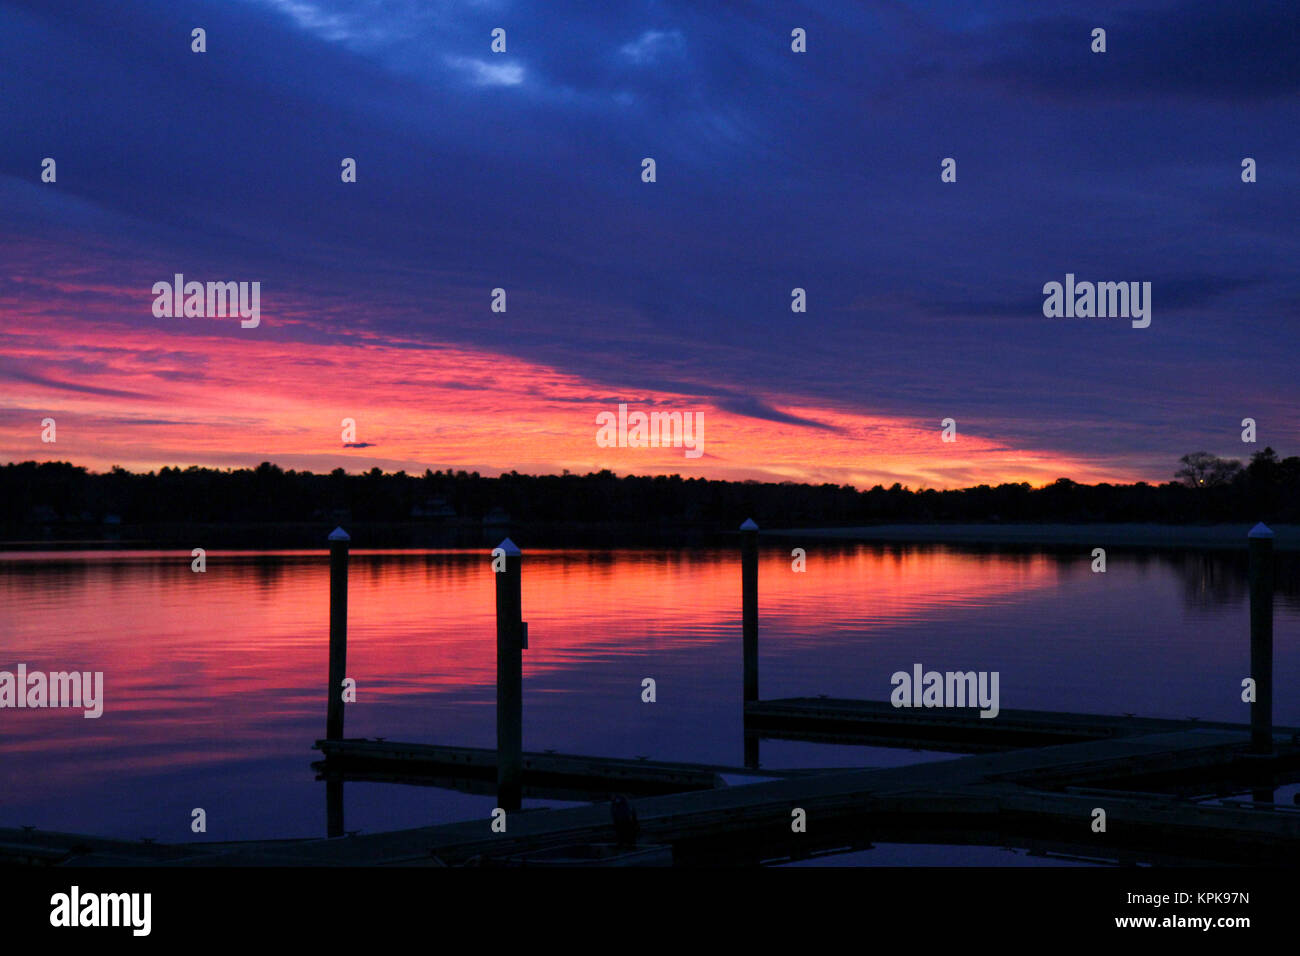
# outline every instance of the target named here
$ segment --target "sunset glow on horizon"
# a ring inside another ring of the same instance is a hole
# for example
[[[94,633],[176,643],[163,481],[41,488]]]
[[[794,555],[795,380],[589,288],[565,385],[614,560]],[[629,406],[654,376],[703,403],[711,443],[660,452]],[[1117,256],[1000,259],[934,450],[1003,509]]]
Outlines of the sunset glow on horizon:
[[[254,338],[233,319],[152,319],[139,321],[28,314],[7,308],[8,376],[0,377],[0,457],[7,461],[67,461],[101,472],[116,465],[141,472],[167,466],[250,467],[264,461],[299,470],[467,470],[492,475],[513,470],[533,474],[592,471],[728,479],[948,488],[1024,481],[1039,487],[1063,476],[1082,482],[1144,479],[1119,463],[1009,445],[993,436],[971,435],[959,428],[957,442],[942,442],[939,423],[810,404],[801,396],[756,392],[763,404],[789,420],[772,421],[729,410],[701,396],[594,381],[502,353],[435,342],[371,342],[362,330],[348,340],[303,346],[296,333],[311,320],[294,319],[271,337]],[[596,415],[616,410],[620,402],[641,410],[703,414],[703,455],[688,458],[681,448],[601,448],[596,441]],[[131,298],[132,291],[67,284],[59,288],[61,298],[98,292],[110,301]],[[48,415],[57,421],[57,442],[40,442],[40,421]],[[356,447],[343,446],[341,423],[350,417],[356,424]],[[45,369],[45,374],[15,374],[17,369]],[[280,320],[273,312],[262,320],[273,328]]]

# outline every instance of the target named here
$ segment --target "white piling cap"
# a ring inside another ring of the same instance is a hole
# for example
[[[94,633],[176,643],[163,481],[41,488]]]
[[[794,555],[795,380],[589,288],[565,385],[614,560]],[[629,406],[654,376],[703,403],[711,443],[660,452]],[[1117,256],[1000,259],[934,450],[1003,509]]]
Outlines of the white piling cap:
[[[1266,525],[1261,522],[1249,531],[1248,538],[1274,538],[1274,533]]]
[[[522,552],[518,547],[511,539],[507,537],[497,546],[508,556],[521,556]]]
[[[759,526],[750,518],[745,521],[740,527],[740,530],[745,531],[755,531],[759,530]]]
[[[333,541],[349,541],[350,537],[346,531],[339,526],[328,536],[328,540]]]

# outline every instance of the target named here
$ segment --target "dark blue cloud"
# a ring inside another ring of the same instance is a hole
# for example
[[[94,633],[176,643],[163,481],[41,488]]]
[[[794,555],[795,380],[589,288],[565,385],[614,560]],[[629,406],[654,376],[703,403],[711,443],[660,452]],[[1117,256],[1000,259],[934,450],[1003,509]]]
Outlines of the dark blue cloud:
[[[1041,93],[1072,102],[1116,99],[1124,103],[1146,98],[1199,99],[1247,104],[1297,96],[1300,89],[1300,8],[1290,0],[1255,0],[1241,4],[1201,0],[1146,9],[1131,9],[1085,17],[1044,15],[1014,26],[1012,46],[972,70],[973,78],[990,77],[1007,83],[1012,89]],[[1094,27],[1107,29],[1107,52],[1103,55],[1092,53],[1088,39]],[[1005,36],[1008,25],[998,26]]]

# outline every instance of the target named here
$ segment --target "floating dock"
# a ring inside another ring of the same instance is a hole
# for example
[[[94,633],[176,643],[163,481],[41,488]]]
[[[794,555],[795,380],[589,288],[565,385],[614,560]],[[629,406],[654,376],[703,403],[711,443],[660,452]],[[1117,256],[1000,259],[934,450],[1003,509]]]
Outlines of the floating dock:
[[[1007,843],[1031,847],[1043,844],[1102,859],[1151,854],[1190,862],[1291,863],[1300,851],[1300,812],[1287,808],[1206,805],[1172,795],[1101,789],[1133,779],[1180,773],[1274,775],[1300,764],[1300,747],[1278,734],[1273,757],[1251,756],[1249,733],[1199,729],[1018,750],[884,769],[825,772],[751,784],[640,798],[630,802],[638,817],[641,847],[671,847],[675,864],[732,864],[761,862],[869,847],[875,842]],[[609,805],[508,812],[506,832],[493,832],[490,818],[408,830],[325,839],[160,845],[98,840],[34,831],[0,830],[0,858],[50,864],[138,863],[142,865],[281,866],[497,865],[582,855],[576,848],[617,843]],[[1091,831],[1094,809],[1106,810],[1107,831]],[[794,832],[791,823],[796,808],[806,813],[806,832]],[[647,857],[662,863],[661,849]]]
[[[765,738],[916,748],[959,753],[982,753],[1041,746],[1202,729],[1249,732],[1248,724],[1122,716],[1111,716],[1031,710],[1000,710],[995,718],[981,718],[974,708],[897,708],[888,702],[818,697],[800,697],[749,702],[745,706],[745,729]],[[1293,728],[1277,728],[1290,734],[1300,734]]]
[[[798,776],[811,771],[788,771],[762,772],[747,768],[675,762],[561,754],[552,752],[523,752],[522,757],[522,780],[525,787],[560,790],[581,794],[580,800],[611,793],[648,795],[713,789],[727,785],[721,774],[777,776]],[[489,781],[495,786],[498,773],[497,751],[490,749],[396,742],[377,739],[351,738],[340,740],[318,740],[314,745],[326,758],[312,765],[318,772],[346,779],[381,776],[401,782],[419,783],[421,777],[437,779],[456,778]]]

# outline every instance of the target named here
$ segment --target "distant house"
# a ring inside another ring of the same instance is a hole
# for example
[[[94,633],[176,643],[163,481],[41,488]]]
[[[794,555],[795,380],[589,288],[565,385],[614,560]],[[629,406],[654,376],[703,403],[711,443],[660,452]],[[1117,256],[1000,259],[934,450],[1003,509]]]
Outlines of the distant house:
[[[441,496],[433,496],[417,501],[410,509],[410,518],[437,519],[453,518],[457,515],[455,509],[449,505],[445,498]]]
[[[495,506],[485,515],[482,522],[484,526],[499,526],[508,525],[511,519],[509,515],[504,509],[499,506]]]
[[[28,515],[28,519],[31,523],[38,524],[43,524],[58,521],[58,514],[52,506],[46,505],[33,505],[29,511]]]

